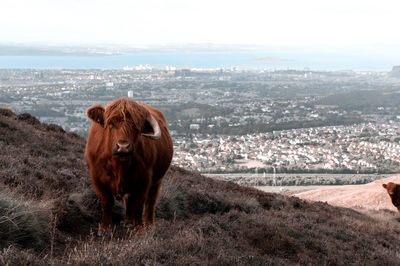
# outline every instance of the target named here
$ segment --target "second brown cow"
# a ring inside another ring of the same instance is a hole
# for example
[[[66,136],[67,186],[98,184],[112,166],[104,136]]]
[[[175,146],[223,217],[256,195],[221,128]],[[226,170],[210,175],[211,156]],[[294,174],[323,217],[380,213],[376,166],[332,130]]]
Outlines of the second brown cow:
[[[382,184],[383,188],[385,188],[391,198],[392,203],[400,212],[400,185],[392,182],[390,182],[386,184]]]
[[[104,107],[100,105],[91,106],[87,111],[87,115],[93,122],[88,135],[85,156],[92,182],[101,203],[102,211],[102,218],[99,231],[111,231],[112,219],[112,208],[114,204],[114,197],[125,201],[125,214],[124,223],[133,226],[152,225],[154,221],[156,203],[163,177],[170,165],[173,154],[173,145],[164,117],[160,111],[145,104],[133,101],[129,99],[122,98],[108,104]]]

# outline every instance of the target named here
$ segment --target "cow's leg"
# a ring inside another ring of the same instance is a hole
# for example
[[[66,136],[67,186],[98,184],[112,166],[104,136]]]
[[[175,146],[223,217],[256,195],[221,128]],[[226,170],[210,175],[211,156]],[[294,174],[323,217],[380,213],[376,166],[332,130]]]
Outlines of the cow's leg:
[[[158,198],[161,186],[161,181],[160,181],[155,184],[153,184],[149,191],[146,203],[145,202],[145,206],[144,221],[145,225],[149,226],[153,225],[154,221],[155,214],[156,202]]]
[[[139,228],[143,226],[143,213],[144,205],[146,201],[149,189],[150,189],[152,172],[144,172],[139,175],[142,176],[132,187],[135,189],[124,195],[125,201],[125,216],[124,223],[127,225],[131,224]]]
[[[112,208],[114,204],[114,198],[110,190],[101,185],[102,184],[95,183],[96,194],[98,195],[101,204],[102,210],[102,218],[99,231],[103,231],[110,232],[112,228]]]
[[[145,198],[143,194],[139,195],[132,195],[130,194],[125,197],[125,213],[124,224],[127,225],[134,225],[135,227],[139,227],[143,226],[143,219],[142,219],[144,203],[145,202]]]

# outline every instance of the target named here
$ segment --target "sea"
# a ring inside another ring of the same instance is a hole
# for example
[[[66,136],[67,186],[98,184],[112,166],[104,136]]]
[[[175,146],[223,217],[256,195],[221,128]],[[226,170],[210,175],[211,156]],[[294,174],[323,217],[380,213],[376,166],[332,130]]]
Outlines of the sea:
[[[8,56],[4,55],[0,56],[0,68],[23,69],[121,69],[127,66],[147,65],[156,68],[162,69],[168,67],[185,68],[222,69],[229,69],[233,68],[245,70],[281,69],[312,70],[328,71],[345,70],[372,71],[390,71],[394,65],[400,65],[400,53],[395,54],[385,53],[370,54],[366,53],[335,53],[309,52],[305,53],[287,52],[275,52],[242,51],[236,52],[231,51],[223,52],[176,52],[137,52],[114,55],[108,55],[74,56],[70,55],[52,56],[29,56],[25,55],[17,56]]]

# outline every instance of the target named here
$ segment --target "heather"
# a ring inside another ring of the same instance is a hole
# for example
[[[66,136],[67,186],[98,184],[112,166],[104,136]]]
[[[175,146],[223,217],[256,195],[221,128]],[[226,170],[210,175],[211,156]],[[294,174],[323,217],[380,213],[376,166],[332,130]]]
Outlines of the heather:
[[[116,225],[112,237],[98,237],[96,233],[101,214],[100,206],[89,179],[83,157],[85,140],[74,134],[66,132],[58,126],[44,124],[28,114],[17,115],[8,109],[0,109],[0,265],[58,265],[62,264],[85,265],[242,265],[294,265],[298,264],[369,265],[399,264],[398,248],[400,244],[399,225],[394,212],[384,211],[366,214],[350,209],[335,207],[322,202],[315,203],[279,194],[261,192],[251,187],[241,186],[231,182],[215,180],[172,166],[165,177],[157,207],[155,227],[142,230],[127,229],[119,225],[123,212],[122,204],[118,202],[114,209],[113,220]]]

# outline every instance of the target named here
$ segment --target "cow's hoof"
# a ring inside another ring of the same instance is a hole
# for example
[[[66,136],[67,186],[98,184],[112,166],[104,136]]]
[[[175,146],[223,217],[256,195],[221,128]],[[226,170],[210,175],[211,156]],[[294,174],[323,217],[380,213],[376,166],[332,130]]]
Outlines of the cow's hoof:
[[[134,228],[134,224],[132,222],[122,221],[121,224],[124,228]]]
[[[98,236],[108,240],[112,239],[113,233],[110,231],[108,231],[98,230],[97,234]]]
[[[111,239],[113,235],[113,233],[110,227],[106,229],[104,229],[104,228],[100,226],[97,232],[97,234],[99,237],[103,237],[107,239]]]

